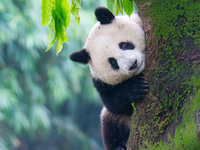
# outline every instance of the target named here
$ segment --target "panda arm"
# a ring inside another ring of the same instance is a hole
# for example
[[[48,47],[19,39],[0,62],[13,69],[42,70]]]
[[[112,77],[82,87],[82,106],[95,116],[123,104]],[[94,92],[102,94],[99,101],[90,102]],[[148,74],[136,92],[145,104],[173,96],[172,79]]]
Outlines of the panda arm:
[[[118,114],[124,114],[131,115],[133,110],[132,106],[131,105],[132,102],[136,102],[144,98],[145,95],[147,91],[147,85],[145,80],[144,79],[143,75],[137,75],[128,80],[125,81],[117,85],[113,86],[105,83],[99,80],[92,80],[94,81],[94,85],[99,93],[100,96],[105,106],[111,113]]]

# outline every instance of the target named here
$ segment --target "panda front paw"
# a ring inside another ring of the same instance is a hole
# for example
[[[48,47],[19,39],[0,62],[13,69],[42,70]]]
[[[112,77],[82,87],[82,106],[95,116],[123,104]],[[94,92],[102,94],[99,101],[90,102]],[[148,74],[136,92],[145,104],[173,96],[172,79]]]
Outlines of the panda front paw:
[[[135,79],[133,90],[133,92],[131,96],[131,102],[137,102],[143,99],[144,99],[145,96],[148,92],[148,84],[146,80],[144,79],[144,75],[138,75]]]

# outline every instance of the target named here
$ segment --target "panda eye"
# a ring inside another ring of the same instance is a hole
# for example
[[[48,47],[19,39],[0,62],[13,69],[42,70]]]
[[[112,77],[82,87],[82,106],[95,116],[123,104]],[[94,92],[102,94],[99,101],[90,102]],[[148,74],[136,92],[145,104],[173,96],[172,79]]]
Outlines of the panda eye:
[[[120,49],[125,50],[133,50],[135,47],[132,43],[128,42],[123,42],[119,43],[119,45]]]
[[[116,70],[119,70],[119,67],[116,59],[112,57],[108,59],[109,63],[110,63],[112,68]]]

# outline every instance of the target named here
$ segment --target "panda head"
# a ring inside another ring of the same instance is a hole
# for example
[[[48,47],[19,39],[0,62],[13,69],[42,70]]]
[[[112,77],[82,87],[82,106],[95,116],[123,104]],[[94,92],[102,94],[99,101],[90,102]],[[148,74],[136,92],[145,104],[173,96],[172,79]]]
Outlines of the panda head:
[[[90,68],[91,72],[93,78],[104,82],[111,85],[115,85],[120,83],[142,72],[145,66],[145,40],[144,31],[142,27],[142,21],[138,14],[132,14],[130,17],[126,16],[118,16],[116,17],[106,8],[101,7],[96,9],[95,13],[96,17],[99,22],[94,25],[89,34],[84,47],[82,50],[71,54],[70,59],[73,61],[85,64],[89,63]]]

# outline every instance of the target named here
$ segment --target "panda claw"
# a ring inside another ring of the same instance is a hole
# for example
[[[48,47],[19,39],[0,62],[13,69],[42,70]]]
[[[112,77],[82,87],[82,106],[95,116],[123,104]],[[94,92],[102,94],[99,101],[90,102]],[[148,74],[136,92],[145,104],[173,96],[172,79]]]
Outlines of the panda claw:
[[[147,88],[145,91],[145,95],[148,94],[149,90]]]
[[[144,78],[144,75],[139,75],[135,78],[142,78],[140,79]]]
[[[143,83],[142,85],[141,83],[139,87],[143,88],[147,88],[149,86],[147,84]]]
[[[147,84],[148,82],[144,79],[140,80],[139,79],[138,83],[142,83]]]
[[[144,80],[143,83],[147,84],[147,81]]]

